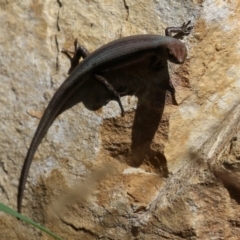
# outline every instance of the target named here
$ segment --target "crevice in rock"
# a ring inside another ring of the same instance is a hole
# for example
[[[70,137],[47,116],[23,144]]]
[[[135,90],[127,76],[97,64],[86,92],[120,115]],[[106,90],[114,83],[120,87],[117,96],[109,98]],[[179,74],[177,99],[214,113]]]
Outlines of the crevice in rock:
[[[131,230],[132,235],[135,237],[137,237],[139,234],[139,228],[135,226],[133,226]]]
[[[57,23],[56,21],[57,30],[60,31],[59,21],[60,15],[60,9],[62,6],[62,4],[60,0],[57,0],[57,2],[59,6],[59,8],[57,16]]]
[[[2,186],[0,186],[0,192],[1,192],[6,196],[7,196],[8,199],[8,195],[4,187]],[[2,194],[1,196],[3,196]]]
[[[184,239],[190,239],[188,238],[192,237],[190,238],[195,237],[197,236],[194,230],[195,229],[185,229],[187,230],[173,233],[173,235],[177,236]]]
[[[81,231],[95,237],[99,238],[102,237],[97,234],[88,229],[87,229],[84,227],[77,227],[73,224],[66,221],[62,219],[60,220],[66,225],[72,228],[73,230],[78,232]]]
[[[156,215],[154,215],[154,216],[161,225],[153,224],[155,223],[151,224],[155,227],[152,229],[156,228],[158,229],[158,233],[155,234],[163,238],[160,239],[175,239],[177,236],[177,239],[192,239],[198,236],[193,228],[188,228],[182,231],[171,231],[170,229],[166,229],[168,228],[162,226],[162,222],[158,219]]]
[[[240,222],[236,220],[230,220],[228,221],[231,226],[236,228],[240,228]]]
[[[129,6],[127,4],[126,0],[123,0],[124,6],[127,12],[126,20],[128,21],[129,13]]]
[[[59,45],[57,35],[55,35],[55,42],[57,50],[57,52],[58,54],[60,50],[59,49]],[[59,58],[57,53],[56,60],[56,66],[55,67],[57,72],[59,69]]]
[[[59,0],[57,0],[57,4],[58,2],[60,9],[62,6],[62,2]]]
[[[56,27],[58,32],[61,31],[59,22],[60,16],[60,10],[62,6],[62,2],[59,0],[57,0],[57,2],[59,6],[59,8],[57,16]],[[59,52],[59,46],[58,42],[57,35],[55,35],[55,43],[57,48],[57,52],[58,54]],[[59,67],[59,60],[58,55],[57,53],[56,59],[56,71],[58,71]]]

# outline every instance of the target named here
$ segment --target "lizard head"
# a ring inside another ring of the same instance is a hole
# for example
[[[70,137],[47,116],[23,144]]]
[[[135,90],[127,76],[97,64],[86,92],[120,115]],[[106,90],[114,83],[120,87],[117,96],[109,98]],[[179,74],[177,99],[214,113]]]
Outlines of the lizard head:
[[[176,39],[171,39],[173,40],[169,42],[167,46],[168,56],[168,60],[174,63],[178,64],[182,64],[185,60],[187,56],[187,51],[186,47],[180,40]]]

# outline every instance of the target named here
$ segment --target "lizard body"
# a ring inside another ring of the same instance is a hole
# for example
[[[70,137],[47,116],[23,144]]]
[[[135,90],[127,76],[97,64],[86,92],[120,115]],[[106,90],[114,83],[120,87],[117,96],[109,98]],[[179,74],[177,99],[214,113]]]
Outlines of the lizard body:
[[[167,36],[155,35],[145,34],[147,35],[138,35],[126,37],[113,41],[99,48],[90,54],[84,54],[84,59],[73,69],[71,73],[58,89],[50,101],[40,121],[29,148],[23,166],[19,183],[18,194],[18,211],[20,214],[22,204],[23,194],[30,166],[35,153],[38,147],[52,123],[59,114],[63,112],[62,108],[65,104],[83,83],[93,76],[101,81],[105,79],[100,75],[107,71],[129,65],[143,60],[147,58],[151,59],[153,57],[157,58],[158,61],[162,59],[167,59],[172,62],[179,64],[183,63],[187,56],[187,51],[186,47],[182,42],[175,38]],[[120,99],[118,95],[111,86],[110,84],[105,83],[114,94],[118,101],[123,113],[123,110]],[[185,25],[183,25],[180,31],[185,34],[184,30],[190,33],[191,27],[187,27],[190,21]]]

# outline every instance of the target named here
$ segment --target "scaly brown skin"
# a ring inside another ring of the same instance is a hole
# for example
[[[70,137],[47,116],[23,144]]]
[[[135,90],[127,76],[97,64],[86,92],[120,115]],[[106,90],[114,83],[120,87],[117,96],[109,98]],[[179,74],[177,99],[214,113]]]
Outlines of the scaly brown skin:
[[[18,211],[20,214],[24,190],[28,174],[32,160],[37,149],[42,140],[52,123],[59,114],[63,112],[62,108],[81,85],[91,77],[95,77],[97,80],[102,82],[113,95],[113,99],[118,102],[123,116],[124,112],[119,95],[101,74],[106,71],[130,65],[134,63],[142,61],[146,59],[155,59],[155,64],[163,59],[178,64],[182,64],[185,60],[187,56],[187,50],[185,45],[178,39],[168,36],[153,35],[148,34],[144,35],[138,35],[126,37],[113,41],[101,47],[90,54],[84,52],[76,58],[85,57],[79,64],[74,63],[72,68],[74,68],[68,78],[63,83],[55,93],[45,111],[40,121],[27,153],[22,170],[18,190]],[[185,35],[189,34],[192,28],[189,21],[187,24],[183,24],[181,28],[170,28],[166,29],[166,34],[171,36],[171,32],[178,33]]]

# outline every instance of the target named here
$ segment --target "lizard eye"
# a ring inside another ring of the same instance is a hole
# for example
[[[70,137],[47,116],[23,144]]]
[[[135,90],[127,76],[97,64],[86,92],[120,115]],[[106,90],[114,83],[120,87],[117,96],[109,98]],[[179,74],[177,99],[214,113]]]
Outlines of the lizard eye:
[[[170,51],[169,50],[169,55],[172,57],[174,57],[173,53]]]
[[[175,55],[169,50],[168,52],[170,60],[171,59],[175,59]]]
[[[178,63],[178,59],[176,58],[176,54],[172,53],[169,49],[168,54],[170,55],[168,56],[170,61],[176,63]]]

